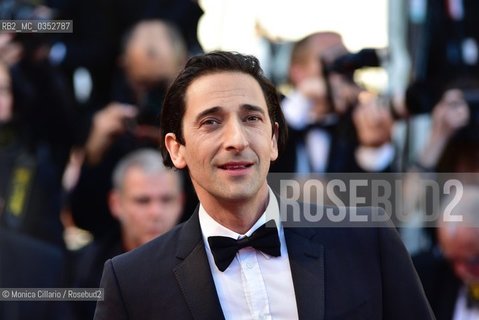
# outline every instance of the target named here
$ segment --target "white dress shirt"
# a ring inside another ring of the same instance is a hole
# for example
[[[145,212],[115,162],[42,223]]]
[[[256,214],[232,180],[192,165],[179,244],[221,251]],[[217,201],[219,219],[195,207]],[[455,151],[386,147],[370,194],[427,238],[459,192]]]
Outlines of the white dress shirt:
[[[243,319],[247,320],[256,319],[298,319],[297,307],[291,272],[283,227],[280,222],[278,201],[270,188],[268,206],[263,214],[253,226],[243,236],[221,225],[209,216],[201,204],[199,210],[199,219],[208,260],[223,313],[226,319]],[[217,268],[207,240],[209,236],[224,236],[239,239],[250,235],[263,224],[271,219],[275,219],[278,230],[281,247],[281,256],[273,257],[249,247],[239,250],[229,267],[223,273]]]
[[[467,291],[465,286],[463,286],[460,290],[457,298],[453,316],[453,320],[478,320],[479,318],[479,308],[475,307],[469,308],[467,306]]]
[[[304,144],[297,144],[297,155],[295,171],[299,173],[306,173],[313,172],[322,173],[326,172],[328,158],[331,147],[331,134],[325,130],[318,128],[312,128],[306,135]],[[296,130],[303,130],[314,121],[310,116],[310,110],[313,106],[312,102],[298,91],[294,91],[282,101],[282,110],[289,126]],[[358,164],[363,170],[374,172],[382,171],[393,161],[395,154],[394,148],[391,143],[387,143],[378,148],[374,147],[358,146],[355,153],[355,157]],[[330,123],[337,121],[336,115],[331,114],[323,121]]]

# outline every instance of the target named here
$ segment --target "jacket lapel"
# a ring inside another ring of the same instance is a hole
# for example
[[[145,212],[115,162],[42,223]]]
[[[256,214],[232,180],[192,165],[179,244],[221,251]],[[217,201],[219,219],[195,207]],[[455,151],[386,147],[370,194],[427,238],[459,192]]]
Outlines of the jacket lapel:
[[[198,320],[224,319],[223,313],[219,301],[206,254],[199,223],[198,212],[198,208],[191,217],[183,226],[178,243],[177,258],[182,260],[173,270],[177,281],[193,317]]]
[[[324,319],[325,309],[324,254],[324,250],[323,246],[312,241],[313,232],[309,229],[289,228],[284,228],[292,276],[295,293],[299,319]]]

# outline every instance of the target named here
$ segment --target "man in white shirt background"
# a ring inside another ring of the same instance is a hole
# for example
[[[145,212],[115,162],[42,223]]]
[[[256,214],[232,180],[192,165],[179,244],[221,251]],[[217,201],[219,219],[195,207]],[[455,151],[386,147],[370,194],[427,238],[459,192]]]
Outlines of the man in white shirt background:
[[[380,172],[391,171],[395,157],[395,151],[391,139],[393,121],[388,109],[382,105],[376,95],[362,88],[354,82],[353,73],[356,69],[380,62],[375,50],[361,51],[369,54],[350,54],[343,42],[340,34],[333,32],[318,32],[309,35],[295,42],[292,48],[288,73],[292,89],[281,102],[283,111],[290,131],[290,138],[286,147],[288,156],[281,159],[272,166],[272,171],[281,172],[314,173],[337,172]]]
[[[435,315],[438,320],[466,320],[479,318],[479,220],[477,214],[479,207],[479,188],[475,185],[465,185],[460,200],[453,206],[449,206],[456,195],[444,198],[440,210],[441,217],[447,215],[454,218],[462,217],[462,221],[444,222],[443,218],[437,227],[438,244],[431,249],[414,255],[413,260],[424,287],[425,291]]]

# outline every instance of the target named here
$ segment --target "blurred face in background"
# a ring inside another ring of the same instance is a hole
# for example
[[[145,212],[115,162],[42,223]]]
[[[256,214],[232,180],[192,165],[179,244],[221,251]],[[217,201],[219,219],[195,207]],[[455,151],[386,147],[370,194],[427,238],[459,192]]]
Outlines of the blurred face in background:
[[[455,230],[451,230],[446,227],[439,230],[439,241],[444,255],[450,262],[457,276],[466,284],[479,284],[479,230],[475,227],[459,227]]]
[[[8,122],[12,118],[13,108],[13,97],[11,91],[11,81],[9,72],[6,66],[0,63],[0,123],[4,122]]]
[[[175,77],[184,60],[184,58],[174,44],[167,25],[159,21],[146,21],[138,24],[134,29],[127,43],[123,57],[123,66],[129,80],[135,84],[146,86],[150,86],[161,80],[170,80]]]
[[[322,78],[322,60],[328,64],[333,62],[337,58],[347,53],[348,52],[342,41],[341,35],[330,32],[320,32],[311,36],[307,42],[298,52],[296,58],[291,62],[290,77],[294,85],[298,85],[303,80],[316,77]]]
[[[292,55],[289,73],[289,77],[293,86],[312,102],[311,119],[320,119],[325,115],[334,112],[343,113],[346,108],[345,98],[341,87],[343,83],[340,75],[330,74],[328,79],[324,79],[323,63],[329,65],[337,58],[349,52],[343,44],[340,34],[330,32],[320,32],[312,35],[298,44]],[[328,83],[330,84],[332,97],[336,110],[333,109],[328,96]]]
[[[120,222],[122,229],[123,242],[126,250],[131,250],[170,230],[178,221],[182,212],[183,198],[181,187],[178,175],[174,172],[170,171],[162,172],[146,172],[139,167],[133,166],[126,170],[121,189],[112,191],[110,195],[110,208],[113,214]]]

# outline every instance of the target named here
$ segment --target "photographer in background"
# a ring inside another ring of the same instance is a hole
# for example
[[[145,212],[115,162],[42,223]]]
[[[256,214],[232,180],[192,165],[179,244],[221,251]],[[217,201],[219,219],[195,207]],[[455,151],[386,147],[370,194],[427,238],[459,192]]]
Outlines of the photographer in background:
[[[410,166],[406,177],[404,191],[404,212],[410,217],[405,226],[412,226],[416,228],[405,228],[404,231],[408,230],[412,241],[406,240],[410,251],[429,249],[437,244],[436,230],[427,226],[422,219],[427,213],[420,204],[431,197],[424,187],[424,179],[432,179],[441,183],[444,178],[449,179],[454,175],[464,184],[477,184],[477,174],[479,170],[479,137],[477,133],[479,126],[479,80],[468,76],[462,76],[446,84],[438,93],[439,97],[430,112],[431,122],[430,130],[426,132],[425,143]],[[412,230],[416,230],[415,236]]]
[[[454,140],[458,141],[457,135],[464,136],[470,128],[471,110],[464,96],[464,92],[458,88],[446,89],[441,98],[433,108],[431,117],[432,119],[431,129],[422,152],[419,155],[415,165],[423,171],[428,171],[432,172],[439,171],[448,172],[469,171],[461,169],[459,165],[440,165],[440,162],[449,161],[449,160],[440,161],[445,157],[450,158],[445,152],[448,145],[451,147],[455,146]],[[461,155],[457,153],[453,155],[456,158]],[[466,150],[463,150],[462,155]]]
[[[340,70],[350,66],[337,67],[348,53],[339,34],[332,32],[318,32],[310,35],[296,42],[292,50],[289,72],[290,81],[294,89],[282,102],[282,108],[289,126],[290,134],[286,154],[292,155],[279,160],[272,167],[272,171],[305,173],[383,171],[391,170],[395,152],[391,142],[392,119],[388,110],[382,107],[376,97],[359,86],[353,80],[352,70]],[[374,64],[380,63],[376,57]],[[343,64],[350,63],[346,60]]]
[[[93,115],[90,133],[85,146],[85,161],[82,166],[78,182],[70,195],[70,207],[75,222],[79,227],[91,232],[96,239],[103,236],[117,224],[110,214],[106,199],[111,186],[110,176],[115,165],[125,154],[142,147],[157,149],[159,142],[159,116],[163,95],[168,85],[176,76],[177,72],[184,64],[186,57],[186,49],[182,38],[173,26],[159,20],[147,20],[139,23],[125,36],[121,65],[124,74],[118,75],[111,103]]]
[[[473,75],[469,72],[457,75],[451,75],[442,86],[429,94],[433,107],[429,107],[421,104],[420,94],[411,89],[408,93],[408,109],[415,111],[421,110],[431,114],[431,128],[425,142],[425,146],[419,154],[415,163],[416,168],[422,171],[435,172],[479,172],[479,138],[477,134],[479,127],[479,77]]]
[[[60,221],[60,213],[64,194],[62,183],[62,176],[68,160],[71,148],[82,143],[73,96],[66,85],[63,76],[49,61],[48,54],[51,39],[49,34],[20,34],[2,34],[0,38],[0,81],[2,100],[0,123],[0,224],[9,229],[25,233],[63,248],[65,246],[63,238],[63,227]],[[4,10],[7,3],[2,3],[1,14],[11,17],[21,17],[18,7],[11,7],[11,11]],[[38,19],[42,18],[38,12],[44,12],[42,8],[28,9],[21,7],[24,12]],[[48,13],[43,19],[49,18]]]
[[[174,26],[159,20],[146,20],[139,23],[124,36],[124,43],[123,52],[119,62],[121,70],[114,80],[111,97],[111,103],[94,115],[90,134],[86,143],[86,158],[88,163],[94,165],[98,164],[119,139],[117,135],[124,132],[134,141],[129,144],[140,142],[153,147],[158,144],[158,119],[164,94],[169,84],[174,78],[186,60],[186,50],[183,39]]]

